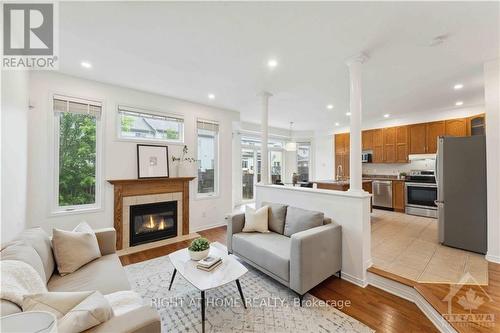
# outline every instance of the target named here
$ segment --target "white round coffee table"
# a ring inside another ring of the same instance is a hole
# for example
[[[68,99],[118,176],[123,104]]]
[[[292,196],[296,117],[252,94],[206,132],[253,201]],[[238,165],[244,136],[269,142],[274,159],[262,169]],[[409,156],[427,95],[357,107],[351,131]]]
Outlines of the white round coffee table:
[[[11,333],[57,333],[57,320],[55,316],[49,312],[37,311],[28,311],[26,312],[21,312],[5,316],[0,318],[0,331]]]
[[[239,278],[249,271],[245,266],[244,266],[232,255],[228,254],[224,246],[217,242],[210,244],[210,250],[209,255],[214,256],[218,256],[222,258],[222,263],[212,271],[208,272],[196,268],[197,262],[190,259],[189,253],[187,248],[169,254],[169,258],[174,268],[169,288],[170,290],[174,281],[177,271],[191,284],[196,288],[201,291],[201,304],[202,330],[204,333],[205,327],[205,291],[222,286],[228,283],[235,282],[238,288],[243,305],[246,309],[246,306]]]

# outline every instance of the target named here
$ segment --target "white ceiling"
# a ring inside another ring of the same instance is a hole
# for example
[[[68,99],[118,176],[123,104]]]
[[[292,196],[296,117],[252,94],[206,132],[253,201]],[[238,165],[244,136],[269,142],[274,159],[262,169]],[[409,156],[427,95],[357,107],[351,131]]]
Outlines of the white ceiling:
[[[370,58],[363,68],[363,105],[365,117],[374,119],[389,112],[394,118],[409,113],[451,108],[457,100],[464,100],[464,106],[483,104],[482,81],[482,65],[484,61],[499,57],[499,3],[433,2],[376,3],[372,2],[264,3],[184,3],[136,2],[80,3],[60,2],[60,70],[64,73],[240,111],[242,121],[259,122],[259,91],[268,90],[274,94],[270,101],[270,125],[286,128],[289,121],[294,121],[296,130],[331,129],[335,122],[348,123],[348,74],[345,60],[361,51],[367,52]],[[431,39],[439,35],[449,35],[446,43],[430,48]],[[272,57],[278,60],[279,66],[271,71],[266,67],[267,60]],[[81,60],[89,60],[94,65],[91,70],[80,67]],[[459,82],[466,86],[461,92],[453,91],[452,85]],[[336,105],[332,111],[325,108],[328,103]],[[217,97],[212,101],[206,97],[211,92]]]

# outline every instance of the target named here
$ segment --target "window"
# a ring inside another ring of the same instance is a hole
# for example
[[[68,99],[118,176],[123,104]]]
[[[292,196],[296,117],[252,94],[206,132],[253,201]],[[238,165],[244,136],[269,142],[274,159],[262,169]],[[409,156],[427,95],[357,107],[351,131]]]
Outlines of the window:
[[[297,143],[297,168],[299,180],[305,182],[309,181],[310,159],[311,144],[308,142],[303,142],[301,143]]]
[[[55,212],[70,211],[82,209],[98,208],[100,200],[99,171],[98,149],[100,121],[102,106],[99,102],[86,101],[59,96],[54,96],[53,103],[55,126],[55,155],[56,159],[55,196]]]
[[[129,107],[123,106],[118,106],[119,122],[119,137],[123,139],[159,141],[166,142],[183,142],[184,122],[182,118],[172,116],[155,114]]]
[[[209,196],[216,195],[218,191],[218,136],[219,128],[218,124],[214,122],[198,120],[197,123],[197,151],[198,173],[198,192],[199,196]]]

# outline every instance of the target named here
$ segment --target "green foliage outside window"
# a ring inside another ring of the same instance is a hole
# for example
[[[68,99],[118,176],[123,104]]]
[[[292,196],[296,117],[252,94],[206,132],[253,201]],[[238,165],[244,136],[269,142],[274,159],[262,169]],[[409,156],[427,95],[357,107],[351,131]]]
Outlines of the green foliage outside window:
[[[96,118],[85,114],[65,113],[61,113],[60,117],[59,158],[59,206],[93,204],[97,201],[95,192],[96,182]]]

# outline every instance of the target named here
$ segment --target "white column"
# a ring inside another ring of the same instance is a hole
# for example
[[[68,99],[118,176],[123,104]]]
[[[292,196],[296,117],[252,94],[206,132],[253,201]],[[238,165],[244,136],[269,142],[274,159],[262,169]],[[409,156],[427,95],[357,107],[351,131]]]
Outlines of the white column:
[[[261,119],[261,184],[269,184],[269,165],[268,142],[268,120],[269,98],[273,95],[265,90],[258,95],[261,97],[262,108]]]
[[[346,61],[349,69],[350,81],[350,124],[350,168],[349,172],[350,176],[350,186],[349,191],[354,192],[362,192],[362,169],[361,154],[362,150],[361,135],[362,109],[362,64],[367,59],[366,55],[362,54]]]
[[[500,177],[499,173],[500,165],[500,69],[500,59],[498,59],[484,63],[484,79],[486,122],[486,138],[487,180],[487,228],[488,232],[487,251],[486,259],[492,262],[500,263]]]

